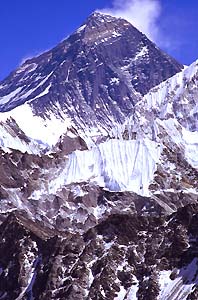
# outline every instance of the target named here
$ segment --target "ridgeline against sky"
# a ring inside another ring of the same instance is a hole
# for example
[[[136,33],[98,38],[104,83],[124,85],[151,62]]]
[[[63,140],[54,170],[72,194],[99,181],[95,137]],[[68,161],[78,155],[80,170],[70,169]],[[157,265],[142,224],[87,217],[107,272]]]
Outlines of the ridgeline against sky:
[[[171,1],[167,0],[100,0],[80,2],[76,0],[71,2],[60,0],[58,3],[51,0],[45,0],[41,1],[37,0],[29,2],[25,0],[15,1],[8,0],[1,3],[1,9],[0,26],[1,30],[0,67],[0,79],[4,78],[24,60],[48,49],[55,45],[61,40],[74,31],[87,17],[92,11],[105,9],[115,14],[127,17],[136,23],[144,33],[154,38],[158,45],[182,63],[188,65],[194,61],[197,57],[197,47],[198,37],[196,32],[198,16],[198,2],[195,0],[189,2],[182,0]],[[138,16],[136,15],[137,7],[143,9]],[[141,22],[141,20],[146,20],[146,24]],[[126,9],[129,13],[126,16]],[[149,14],[152,18],[148,19]]]

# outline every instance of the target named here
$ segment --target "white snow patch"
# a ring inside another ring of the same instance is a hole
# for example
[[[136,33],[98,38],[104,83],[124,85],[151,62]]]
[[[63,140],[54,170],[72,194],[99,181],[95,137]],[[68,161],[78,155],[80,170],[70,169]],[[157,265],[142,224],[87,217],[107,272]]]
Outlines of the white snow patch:
[[[27,90],[27,92],[21,93],[20,93],[24,86],[20,87],[19,87],[15,90],[9,94],[2,97],[0,97],[0,105],[3,105],[10,102],[11,104],[19,99],[24,99],[31,95],[37,88],[45,83],[52,74],[54,72],[52,72],[42,80],[35,88]],[[37,97],[41,97],[41,95],[42,93],[45,94],[49,92],[49,88],[51,87],[50,85],[38,96],[33,99],[36,99]]]
[[[124,300],[126,295],[126,291],[124,287],[121,285],[120,286],[120,290],[118,294],[114,299],[115,300]]]
[[[182,150],[183,147],[185,154],[185,156],[187,160],[194,168],[198,169],[198,157],[197,153],[198,149],[198,132],[191,132],[184,128],[178,123],[176,119],[169,118],[171,119],[161,121],[158,118],[157,123],[158,123],[162,126],[163,126],[166,131],[171,138],[173,142],[177,144]]]
[[[114,241],[113,241],[106,243],[105,241],[104,246],[105,251],[109,250],[112,246],[114,243]]]
[[[18,88],[9,94],[2,97],[0,97],[0,105],[6,104],[7,103],[11,100],[20,92],[23,87],[20,87]]]
[[[185,267],[178,271],[175,279],[173,280],[170,279],[171,271],[163,271],[161,272],[159,277],[160,289],[159,299],[162,300],[168,300],[166,299],[173,300],[186,300],[189,294],[192,290],[194,286],[198,284],[198,278],[197,274],[198,264],[198,259],[194,258],[192,262],[186,267]]]
[[[20,67],[16,72],[18,74],[22,72],[23,72],[28,69],[28,72],[35,70],[37,68],[37,64],[36,63],[32,63],[30,64],[25,64]]]
[[[27,198],[35,201],[38,201],[42,199],[42,195],[46,194],[46,189],[41,186],[38,190],[34,190],[33,193]]]
[[[94,280],[95,279],[93,275],[92,270],[91,270],[94,264],[97,260],[98,258],[97,257],[95,258],[87,264],[87,267],[89,271],[88,284],[88,286],[89,290]]]
[[[28,137],[44,144],[51,146],[57,143],[58,140],[61,135],[66,132],[68,127],[71,126],[71,121],[65,115],[65,118],[58,118],[53,114],[50,115],[48,119],[44,119],[33,114],[31,107],[26,103],[23,105],[17,107],[10,112],[0,113],[0,121],[4,122],[11,117],[14,119],[20,128]],[[17,145],[11,148],[18,149]],[[14,143],[16,141],[11,141]]]
[[[38,89],[38,87],[42,86],[49,78],[52,74],[54,72],[52,72],[47,76],[34,88],[29,90],[24,94],[22,94],[20,98],[23,99],[24,99],[31,95],[34,91]],[[28,102],[30,102],[34,99],[39,98],[37,97],[41,97],[39,94],[38,96],[32,99],[28,100]],[[51,87],[51,83],[47,88],[48,90],[47,94],[49,92],[49,88]],[[44,90],[41,94],[45,92]]]
[[[69,130],[68,130],[66,134],[66,136],[70,137],[71,138],[76,138],[77,137],[76,134],[75,134]]]
[[[133,275],[133,284],[128,291],[125,299],[128,300],[136,300],[137,298],[138,286],[138,282],[137,278]]]
[[[198,134],[197,130],[196,132],[191,132],[184,128],[182,128],[182,134],[184,139],[187,144],[191,144],[192,145],[196,144],[198,147]]]
[[[71,187],[71,191],[74,195],[75,198],[79,197],[83,197],[84,195],[89,194],[87,192],[83,191],[83,190],[80,185],[76,185],[78,186],[73,186]]]
[[[28,101],[29,103],[36,99],[37,99],[49,93],[50,87],[51,89],[52,84],[50,82],[49,86],[46,87],[45,90],[35,97],[36,98],[31,99]],[[32,94],[32,91],[31,92]]]
[[[184,190],[183,189],[183,193],[187,193],[187,194],[191,193],[197,195],[198,195],[198,187],[197,189],[195,188],[189,188]]]
[[[141,50],[141,51],[136,54],[135,59],[136,60],[148,54],[149,51],[147,46],[144,46]]]
[[[111,77],[110,84],[113,85],[114,84],[118,85],[120,81],[119,78],[114,78],[116,77],[112,78]]]
[[[113,37],[117,37],[122,36],[119,32],[113,31],[112,34]]]
[[[86,24],[81,26],[77,29],[77,31],[75,32],[79,33],[85,29],[87,25]]]
[[[0,90],[4,88],[6,85],[0,85]]]
[[[15,149],[19,150],[24,153],[27,152],[27,153],[31,153],[38,154],[43,149],[41,145],[38,144],[38,143],[31,140],[28,142],[27,140],[27,142],[22,139],[20,139],[16,132],[7,124],[0,124],[0,146],[6,153],[10,152],[9,148],[10,149]]]
[[[102,206],[98,206],[93,209],[93,213],[96,219],[100,219],[105,212],[106,211],[106,207],[104,205]]]

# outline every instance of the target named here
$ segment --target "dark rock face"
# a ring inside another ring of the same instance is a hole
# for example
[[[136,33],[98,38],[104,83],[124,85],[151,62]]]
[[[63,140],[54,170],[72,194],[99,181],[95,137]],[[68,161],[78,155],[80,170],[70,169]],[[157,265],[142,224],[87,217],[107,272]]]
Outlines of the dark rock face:
[[[60,140],[58,145],[57,145],[58,147],[61,151],[62,155],[71,153],[76,150],[87,150],[88,148],[84,140],[79,136],[77,131],[73,128],[70,128],[69,132],[73,135],[72,136],[68,136],[68,134],[64,134],[66,135],[60,137]]]
[[[115,299],[122,292],[122,299],[139,299],[143,300],[172,299],[175,293],[174,289],[169,291],[169,298],[163,296],[159,286],[163,284],[160,276],[161,272],[166,272],[170,269],[169,280],[175,283],[179,278],[183,283],[178,287],[181,297],[186,285],[193,284],[187,299],[196,299],[198,278],[197,271],[192,269],[190,273],[184,273],[198,253],[197,241],[198,205],[190,205],[167,217],[158,217],[131,215],[127,214],[123,215],[118,214],[112,215],[98,225],[89,230],[82,235],[65,233],[61,237],[55,236],[55,232],[50,234],[45,232],[45,228],[35,226],[33,232],[29,225],[25,225],[20,217],[11,216],[0,226],[0,264],[1,268],[0,281],[0,294],[5,300],[16,299],[95,299]]]
[[[7,111],[29,100],[34,109],[36,114],[47,117],[55,108],[57,116],[59,114],[58,107],[62,109],[70,117],[75,119],[75,114],[87,125],[94,121],[108,123],[109,115],[113,115],[116,121],[123,121],[126,116],[130,113],[140,96],[145,94],[153,87],[170,77],[182,69],[182,65],[177,62],[159,49],[141,33],[129,23],[127,21],[98,13],[95,13],[88,18],[85,24],[68,38],[53,49],[37,57],[27,61],[17,70],[2,82],[2,87],[0,90],[0,98],[13,92],[13,95],[8,102],[0,105],[0,111]]]

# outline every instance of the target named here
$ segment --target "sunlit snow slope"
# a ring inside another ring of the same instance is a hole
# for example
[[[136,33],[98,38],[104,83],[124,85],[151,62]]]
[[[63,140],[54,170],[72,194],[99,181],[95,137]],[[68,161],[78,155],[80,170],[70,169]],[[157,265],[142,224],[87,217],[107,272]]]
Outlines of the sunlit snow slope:
[[[149,121],[153,123],[152,128],[153,137],[157,139],[161,139],[163,142],[169,140],[169,143],[173,143],[176,144],[183,154],[185,158],[194,168],[198,169],[198,158],[197,154],[198,148],[198,74],[198,63],[197,61],[181,72],[151,90],[148,94],[144,96],[143,103],[136,106],[140,106],[136,109],[141,111],[141,106],[144,105],[145,115],[148,119],[143,121],[144,125],[149,125]]]

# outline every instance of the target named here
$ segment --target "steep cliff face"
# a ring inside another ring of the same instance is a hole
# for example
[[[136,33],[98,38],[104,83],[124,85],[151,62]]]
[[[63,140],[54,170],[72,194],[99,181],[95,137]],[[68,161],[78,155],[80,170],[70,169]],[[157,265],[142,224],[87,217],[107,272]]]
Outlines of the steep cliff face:
[[[180,64],[163,52],[127,21],[98,13],[93,13],[78,30],[51,50],[27,61],[0,84],[0,222],[0,299],[10,300],[57,299],[176,300],[192,300],[197,298],[197,238],[196,231],[198,191],[198,165],[197,154],[198,146],[197,87],[198,70],[196,62],[184,70]]]

